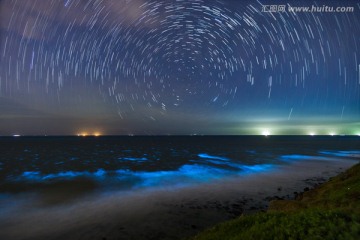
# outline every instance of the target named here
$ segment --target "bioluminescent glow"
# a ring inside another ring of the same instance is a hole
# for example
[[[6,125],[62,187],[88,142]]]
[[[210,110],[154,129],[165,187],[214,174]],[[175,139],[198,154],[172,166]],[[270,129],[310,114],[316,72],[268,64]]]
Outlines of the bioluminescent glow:
[[[223,157],[218,156],[214,156],[204,153],[199,154],[197,155],[201,158],[210,159],[215,159],[220,160],[227,161],[230,159]]]
[[[120,169],[115,171],[106,171],[103,169],[98,169],[93,172],[85,171],[81,172],[75,171],[70,171],[47,174],[44,174],[39,171],[26,171],[14,180],[17,181],[44,182],[49,181],[69,179],[74,179],[80,177],[85,177],[94,179],[102,183],[108,184],[112,182],[117,184],[124,183],[120,186],[128,186],[129,190],[133,188],[153,187],[174,186],[186,186],[190,184],[211,182],[217,179],[221,179],[225,177],[229,177],[243,174],[247,174],[270,171],[274,169],[274,165],[270,164],[247,165],[232,163],[225,163],[229,166],[233,166],[235,168],[224,168],[219,160],[217,167],[203,164],[185,164],[176,170],[160,171],[133,171]],[[137,160],[141,162],[143,160]]]
[[[327,161],[331,160],[330,158],[321,156],[316,156],[302,155],[295,154],[291,155],[284,155],[280,157],[281,160],[286,161],[293,161],[310,160],[316,160]]]
[[[360,157],[360,151],[356,150],[352,151],[320,151],[319,153],[326,155],[328,155],[340,157]]]
[[[274,165],[270,164],[260,164],[256,165],[248,166],[243,165],[242,167],[245,171],[245,172],[249,173],[260,172],[266,172],[274,169]]]
[[[12,180],[17,181],[44,182],[51,181],[55,181],[67,179],[75,179],[81,177],[90,178],[102,184],[111,186],[115,184],[121,185],[123,190],[137,188],[160,187],[179,187],[194,184],[211,182],[215,180],[246,174],[253,174],[261,172],[266,172],[276,170],[276,165],[267,163],[250,165],[241,163],[225,157],[201,153],[198,160],[192,160],[193,164],[184,164],[177,169],[169,170],[147,171],[136,171],[127,169],[111,170],[105,170],[101,168],[94,171],[65,171],[45,174],[40,171],[26,171]],[[360,151],[356,150],[350,151],[325,151],[318,151],[318,155],[312,155],[292,154],[279,156],[279,161],[287,162],[310,161],[331,161],[340,158],[355,158],[360,157]],[[141,164],[145,164],[149,160],[144,157],[123,157],[118,160],[131,161]]]
[[[107,170],[100,168],[93,171],[78,171],[70,170],[51,173],[44,173],[40,171],[25,171],[19,176],[12,178],[15,182],[28,181],[34,183],[38,182],[59,181],[67,179],[88,178],[98,182],[99,184],[113,186],[115,183],[125,189],[156,187],[187,186],[193,184],[205,183],[214,181],[220,179],[246,174],[253,174],[263,172],[273,171],[277,169],[277,165],[268,163],[251,165],[242,163],[236,160],[221,156],[212,155],[205,153],[198,154],[200,159],[188,161],[191,163],[184,164],[176,169],[150,171],[125,169],[111,170]],[[324,150],[315,155],[293,154],[281,155],[278,157],[279,163],[284,162],[288,163],[302,161],[332,161],[341,158],[356,158],[360,157],[360,150],[338,151],[331,150],[331,151]],[[144,157],[123,157],[118,160],[131,161],[139,165],[146,164],[149,160]]]
[[[118,159],[120,160],[135,161],[146,161],[149,160],[145,157],[138,158],[130,157],[123,157]]]

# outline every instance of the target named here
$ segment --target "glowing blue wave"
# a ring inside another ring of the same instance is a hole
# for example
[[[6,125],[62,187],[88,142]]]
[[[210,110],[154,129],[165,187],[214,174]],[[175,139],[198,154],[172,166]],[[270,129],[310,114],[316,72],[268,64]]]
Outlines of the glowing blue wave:
[[[229,159],[224,157],[215,156],[206,154],[207,153],[202,153],[197,155],[201,158],[210,159],[222,160],[225,161],[229,161]]]
[[[319,153],[327,155],[330,155],[340,157],[356,157],[360,158],[360,151],[355,150],[353,151],[320,151]]]
[[[106,171],[103,170],[103,169],[99,169],[95,172],[91,172],[93,173],[86,171],[81,172],[75,171],[68,171],[49,174],[43,174],[39,171],[26,171],[22,173],[21,177],[17,178],[17,180],[22,180],[22,179],[34,181],[43,181],[57,179],[69,179],[79,177],[93,177],[97,178],[106,176]]]
[[[92,172],[88,171],[66,171],[48,174],[44,174],[40,171],[25,171],[15,181],[29,181],[33,182],[52,181],[52,180],[59,181],[66,179],[72,179],[80,177],[90,178],[100,183],[104,183],[105,188],[109,184],[113,186],[124,186],[128,189],[140,188],[159,187],[165,186],[169,187],[185,186],[193,184],[205,183],[224,178],[247,174],[255,174],[272,171],[277,165],[266,163],[253,165],[243,164],[240,160],[236,161],[223,156],[212,155],[205,153],[199,153],[197,159],[191,160],[177,168],[166,170],[162,170],[154,171],[126,169],[105,170],[100,168]],[[349,157],[360,156],[360,151],[322,151],[319,153],[327,156],[317,156],[293,154],[283,155],[278,158],[281,162],[289,162],[309,160],[322,161],[335,160],[331,156],[342,157]],[[149,160],[147,157],[129,157],[120,157],[119,160],[138,162],[140,165]]]
[[[129,157],[125,157],[123,158],[119,158],[119,160],[123,160],[134,161],[145,161],[149,160],[145,157],[139,158]]]
[[[315,156],[307,155],[303,155],[294,154],[290,155],[284,155],[280,157],[281,160],[286,161],[293,161],[310,160],[319,160],[323,161],[332,160],[327,157]]]
[[[204,164],[185,164],[175,170],[149,171],[133,171],[125,169],[121,169],[113,171],[107,171],[100,169],[94,172],[82,171],[70,171],[48,174],[43,174],[39,171],[25,171],[17,181],[26,181],[39,182],[51,180],[56,180],[71,179],[79,177],[87,177],[92,178],[100,182],[109,181],[115,184],[120,183],[126,183],[129,189],[138,188],[158,187],[167,186],[185,186],[195,184],[210,182],[215,180],[238,175],[256,173],[272,170],[274,166],[270,164],[246,165],[220,161],[211,160],[209,161],[217,166],[212,166]],[[233,169],[226,168],[226,166],[231,166]]]

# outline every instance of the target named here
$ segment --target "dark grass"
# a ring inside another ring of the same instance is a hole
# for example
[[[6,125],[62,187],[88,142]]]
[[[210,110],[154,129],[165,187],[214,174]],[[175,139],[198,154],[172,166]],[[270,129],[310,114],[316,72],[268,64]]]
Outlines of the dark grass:
[[[268,211],[251,215],[243,215],[238,218],[218,225],[203,232],[192,238],[193,240],[214,239],[227,239],[231,240],[244,239],[342,239],[360,239],[360,164],[357,164],[345,172],[331,179],[326,183],[316,188],[302,194],[295,200],[276,200],[271,202]]]

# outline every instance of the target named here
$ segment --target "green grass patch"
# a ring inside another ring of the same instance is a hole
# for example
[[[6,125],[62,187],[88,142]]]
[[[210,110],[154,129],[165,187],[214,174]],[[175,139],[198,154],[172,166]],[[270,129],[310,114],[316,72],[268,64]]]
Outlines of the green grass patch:
[[[214,239],[218,240],[263,239],[349,239],[360,239],[360,164],[357,164],[345,172],[333,178],[326,183],[310,191],[306,192],[297,200],[278,200],[271,202],[268,212],[244,216],[218,225],[203,232],[191,239],[195,240]]]
[[[230,240],[253,239],[340,239],[359,239],[360,233],[360,217],[356,214],[351,214],[340,211],[318,210],[308,209],[300,212],[284,213],[285,212],[259,213],[247,216],[243,216],[237,219],[220,224],[210,229],[205,231],[194,238],[194,240],[204,240],[202,239],[213,240],[226,239]]]
[[[345,172],[329,180],[329,181],[310,191],[303,193],[299,200],[295,201],[281,200],[277,200],[270,203],[269,211],[295,211],[308,208],[318,208],[332,210],[330,209],[346,210],[360,213],[360,164],[357,164]]]

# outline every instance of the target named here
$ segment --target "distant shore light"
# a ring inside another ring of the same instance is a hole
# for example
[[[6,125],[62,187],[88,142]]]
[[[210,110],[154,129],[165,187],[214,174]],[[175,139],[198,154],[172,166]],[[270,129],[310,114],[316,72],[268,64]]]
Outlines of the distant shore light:
[[[268,136],[271,134],[269,130],[265,130],[261,133],[263,134],[261,135]]]
[[[332,136],[337,135],[333,132],[330,132],[329,135]]]
[[[96,137],[101,136],[101,133],[99,132],[90,133],[90,134],[87,132],[83,132],[75,134],[79,137],[83,137],[94,136]]]
[[[312,136],[316,135],[316,133],[312,132],[310,132],[309,135]]]

